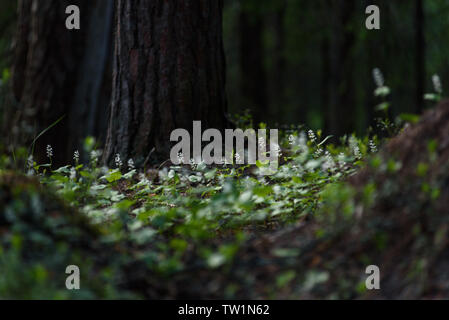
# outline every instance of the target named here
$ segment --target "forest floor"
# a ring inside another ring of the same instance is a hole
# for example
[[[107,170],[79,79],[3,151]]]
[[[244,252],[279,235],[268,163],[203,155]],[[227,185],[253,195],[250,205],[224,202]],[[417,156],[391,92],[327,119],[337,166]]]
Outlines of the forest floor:
[[[285,132],[281,144],[283,160],[278,172],[271,176],[260,175],[263,164],[259,163],[257,168],[231,166],[219,168],[196,164],[137,172],[130,163],[111,169],[98,166],[99,153],[91,139],[86,140],[85,153],[92,155],[89,164],[75,163],[58,169],[28,161],[26,174],[19,173],[17,164],[8,156],[1,157],[0,176],[0,268],[5,276],[0,278],[0,297],[54,299],[91,298],[266,298],[270,299],[447,298],[449,294],[448,256],[449,202],[449,102],[444,102],[424,115],[418,123],[405,126],[396,137],[383,141],[375,137],[359,139],[354,136],[342,137],[339,145],[330,144],[321,133],[296,129]],[[67,265],[78,265],[81,272],[81,291],[68,291],[65,287]],[[370,265],[378,265],[381,273],[381,290],[367,290],[365,269]]]

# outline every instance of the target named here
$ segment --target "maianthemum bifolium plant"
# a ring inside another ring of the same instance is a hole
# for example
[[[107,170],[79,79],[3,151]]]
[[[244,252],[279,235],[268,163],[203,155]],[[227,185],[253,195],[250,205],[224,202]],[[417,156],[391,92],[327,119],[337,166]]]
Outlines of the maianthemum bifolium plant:
[[[280,164],[276,173],[269,176],[260,174],[266,164],[258,161],[256,166],[244,165],[232,165],[210,166],[192,161],[188,164],[137,170],[132,159],[123,159],[117,154],[114,169],[100,166],[101,151],[92,137],[86,138],[83,151],[74,151],[72,164],[59,168],[53,168],[51,159],[57,151],[47,145],[48,164],[37,164],[25,149],[14,151],[14,157],[2,155],[0,170],[4,186],[10,180],[15,182],[9,190],[0,188],[0,198],[4,212],[0,219],[6,229],[0,229],[0,267],[9,277],[0,277],[0,297],[39,298],[115,298],[142,297],[146,295],[129,284],[133,274],[146,272],[157,279],[167,279],[197,267],[213,270],[228,270],[240,248],[249,237],[303,222],[309,219],[336,219],[333,215],[319,216],[321,208],[336,203],[346,203],[350,193],[344,186],[344,181],[365,165],[367,159],[376,162],[376,154],[385,140],[374,135],[359,138],[353,135],[336,138],[302,127],[282,131],[279,142],[280,150]],[[81,293],[67,291],[64,286],[65,266],[79,265],[82,274],[87,274],[92,281],[81,281]],[[386,111],[378,120],[378,130],[396,134],[407,121],[416,121],[416,117],[403,117],[392,123]],[[384,101],[376,109],[382,113],[389,108],[387,98],[389,92],[379,71],[373,72],[378,86],[375,93]],[[297,275],[287,272],[279,274],[277,282],[280,287],[289,283]],[[26,159],[26,168],[20,178],[6,178],[17,174],[20,155]],[[314,230],[316,237],[324,237],[326,229]],[[84,227],[96,229],[93,233],[82,231]],[[343,209],[350,216],[354,208],[349,207]],[[233,288],[222,295],[232,297]],[[251,124],[251,119],[242,117],[241,121]],[[74,215],[83,217],[80,221],[72,220]],[[367,197],[375,191],[367,188]],[[31,224],[28,215],[36,220]],[[52,235],[54,228],[61,231]],[[81,158],[90,159],[83,164]]]

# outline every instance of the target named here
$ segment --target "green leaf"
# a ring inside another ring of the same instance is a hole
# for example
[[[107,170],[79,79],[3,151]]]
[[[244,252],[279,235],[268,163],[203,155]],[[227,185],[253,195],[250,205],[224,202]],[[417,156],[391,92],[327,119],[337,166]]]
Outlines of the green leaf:
[[[106,180],[110,183],[112,183],[118,181],[122,178],[122,175],[120,171],[116,170],[115,170],[110,173],[110,174],[106,176]]]

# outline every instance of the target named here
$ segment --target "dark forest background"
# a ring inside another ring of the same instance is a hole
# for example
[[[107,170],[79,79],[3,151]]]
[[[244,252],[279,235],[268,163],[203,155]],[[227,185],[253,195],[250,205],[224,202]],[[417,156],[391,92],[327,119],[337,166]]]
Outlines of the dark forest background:
[[[227,64],[227,88],[229,111],[233,113],[241,113],[248,108],[256,120],[274,124],[291,124],[304,123],[315,129],[321,129],[336,135],[353,132],[364,133],[373,119],[373,107],[377,102],[372,94],[375,88],[371,73],[377,67],[383,71],[387,84],[392,90],[392,115],[403,113],[417,113],[423,110],[422,95],[432,87],[431,76],[436,73],[440,75],[443,84],[449,81],[448,67],[449,46],[445,45],[449,35],[449,3],[444,0],[383,1],[289,0],[226,0],[224,11],[224,36]],[[0,68],[4,82],[10,75],[10,67],[12,59],[11,44],[16,18],[16,1],[2,1],[0,13]],[[370,3],[381,7],[381,31],[370,31],[365,28],[365,9]]]
[[[231,111],[247,106],[263,121],[285,123],[305,123],[316,129],[324,128],[333,135],[351,132],[363,133],[373,118],[373,107],[377,102],[372,93],[376,89],[371,74],[376,67],[383,71],[387,84],[392,90],[392,110],[394,115],[420,112],[423,105],[422,100],[423,93],[432,88],[431,75],[438,73],[445,84],[448,79],[448,47],[444,45],[448,32],[448,17],[449,3],[443,0],[407,1],[304,1],[274,0],[264,1],[248,0],[244,1],[228,0],[225,11],[225,39],[228,62],[228,92]],[[381,30],[368,31],[365,27],[365,8],[372,3],[381,8]]]

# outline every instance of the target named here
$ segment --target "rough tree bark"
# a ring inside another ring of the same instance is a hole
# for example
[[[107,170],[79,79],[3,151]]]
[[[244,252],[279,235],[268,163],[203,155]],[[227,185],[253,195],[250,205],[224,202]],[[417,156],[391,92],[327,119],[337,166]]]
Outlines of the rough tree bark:
[[[113,11],[113,1],[65,0],[18,0],[18,26],[15,42],[15,56],[12,82],[14,94],[18,105],[12,132],[11,142],[15,144],[28,145],[36,135],[64,116],[63,120],[41,137],[36,143],[34,156],[38,162],[45,161],[45,145],[52,145],[54,152],[54,163],[60,165],[68,162],[74,150],[79,149],[81,140],[88,135],[98,133],[98,129],[105,120],[106,105],[99,99],[107,61]],[[68,30],[65,25],[66,7],[73,4],[79,6],[81,13],[81,30]]]
[[[226,125],[225,62],[222,38],[222,0],[209,0],[135,1],[119,0],[117,6],[117,23],[113,80],[113,93],[110,120],[104,157],[107,163],[111,163],[117,153],[126,160],[132,158],[138,167],[146,164],[151,153],[151,161],[167,160],[170,149],[170,134],[174,129],[183,128],[191,131],[194,119],[202,121],[203,128],[211,128],[224,129]]]

